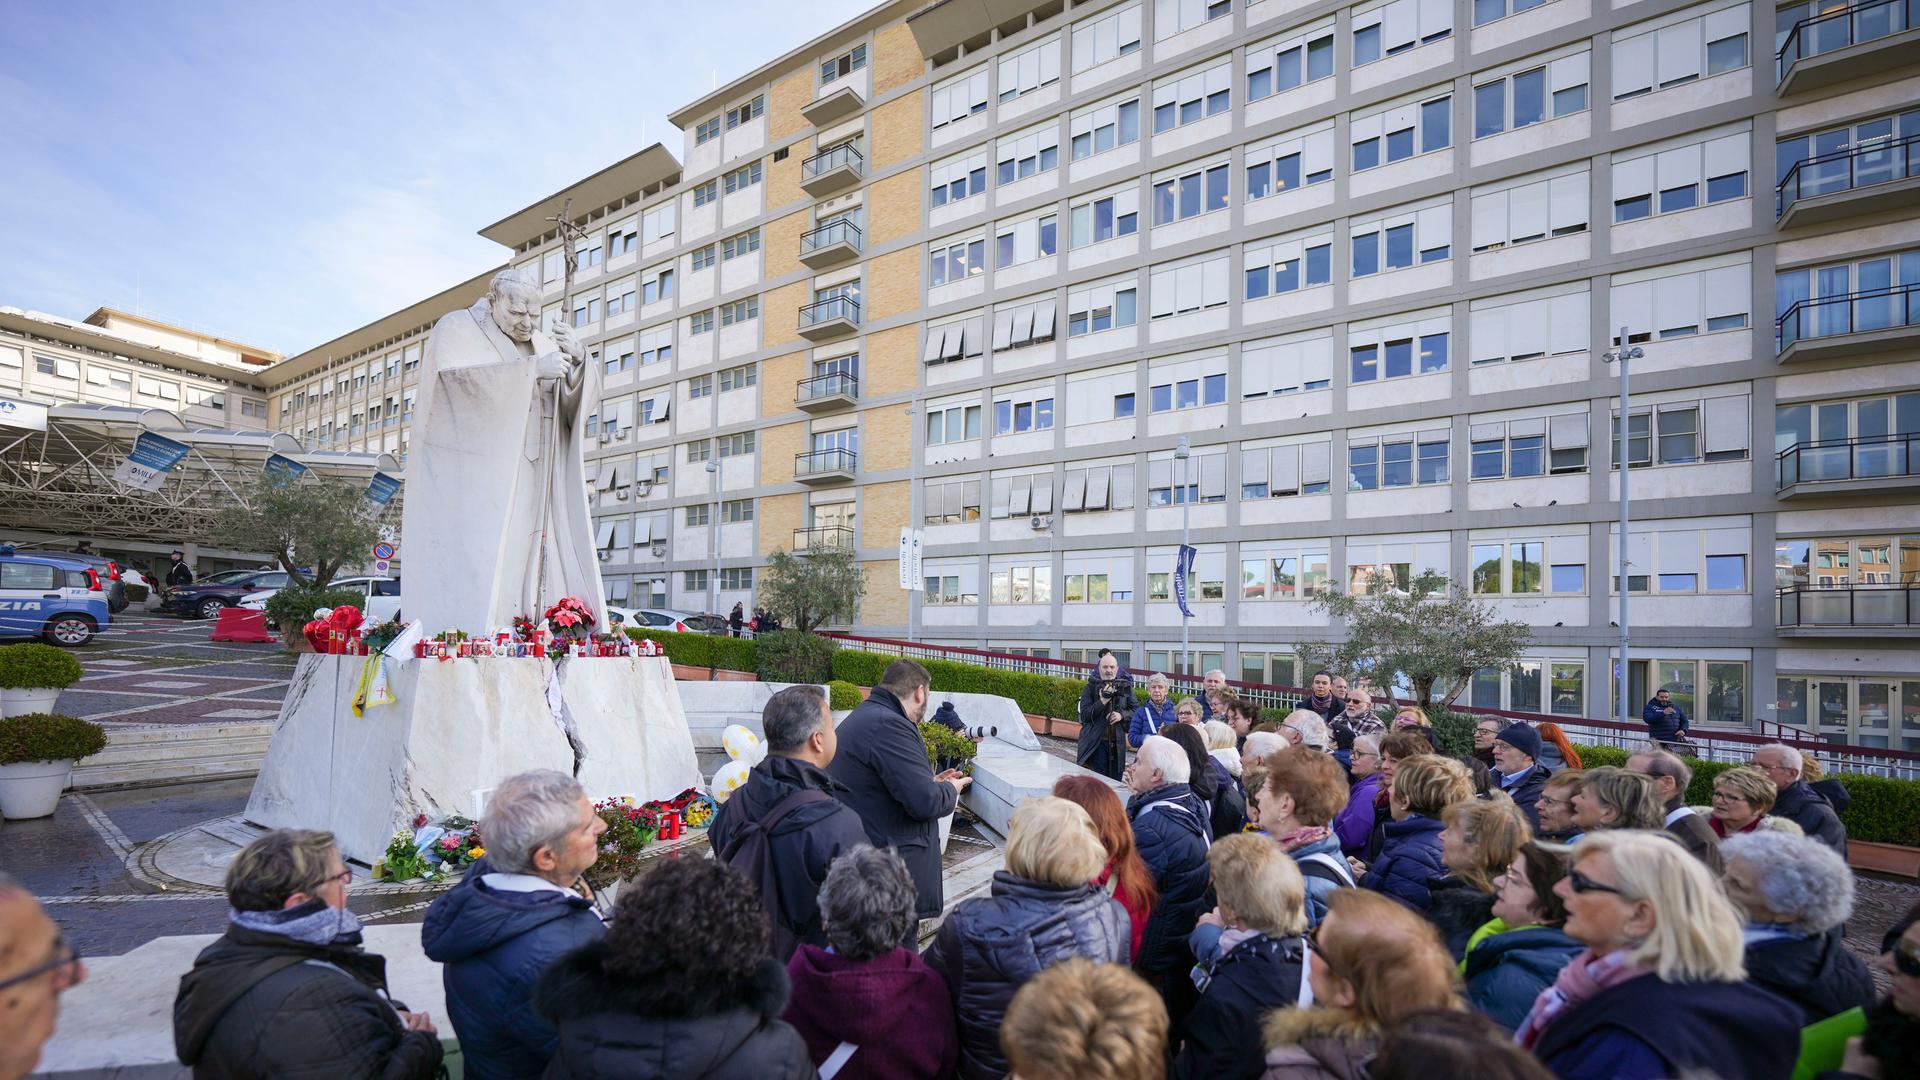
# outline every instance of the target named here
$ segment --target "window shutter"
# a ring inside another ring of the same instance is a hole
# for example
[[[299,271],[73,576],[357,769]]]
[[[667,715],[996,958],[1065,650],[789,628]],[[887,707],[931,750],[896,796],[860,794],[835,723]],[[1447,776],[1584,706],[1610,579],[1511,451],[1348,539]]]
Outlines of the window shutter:
[[[1685,573],[1701,573],[1700,545],[1702,537],[1699,530],[1682,529],[1657,533],[1658,572],[1662,574]]]
[[[1553,61],[1548,65],[1548,82],[1550,92],[1559,92],[1589,83],[1590,53],[1582,52],[1575,55],[1561,58]]]
[[[1227,304],[1229,295],[1228,284],[1228,261],[1224,256],[1207,261],[1197,268],[1201,277],[1202,295],[1202,306],[1211,307]]]
[[[1510,238],[1515,240],[1544,236],[1548,231],[1548,201],[1549,185],[1545,181],[1523,185],[1509,190],[1509,216]],[[1423,236],[1422,245],[1427,245]]]
[[[1028,304],[1015,308],[1012,313],[1011,344],[1015,349],[1029,344],[1033,337],[1034,305]]]
[[[1660,279],[1653,283],[1654,321],[1652,327],[1657,331],[1675,328],[1702,325],[1700,292],[1701,274],[1688,273]]]
[[[1546,319],[1549,330],[1549,350],[1555,353],[1586,351],[1591,345],[1589,292],[1582,292],[1558,296],[1539,304],[1547,313]]]
[[[1032,498],[1032,478],[1027,476],[1011,478],[1009,513],[1016,516],[1028,513]]]
[[[1035,307],[1033,335],[1034,340],[1050,340],[1056,336],[1056,313],[1057,301],[1050,299],[1039,302]]]
[[[1452,28],[1453,8],[1450,0],[1420,0],[1419,25],[1419,34],[1422,40]]]
[[[1708,319],[1748,314],[1750,309],[1750,267],[1745,264],[1708,270],[1699,275],[1703,313]]]
[[[1115,465],[1112,470],[1110,500],[1111,509],[1118,510],[1131,509],[1135,506],[1136,490],[1136,475],[1135,466],[1131,464]],[[1091,507],[1091,474],[1090,476],[1090,509]]]
[[[1200,493],[1202,500],[1213,500],[1224,499],[1226,494],[1227,458],[1223,452],[1199,456]]]
[[[1589,172],[1582,171],[1571,175],[1553,178],[1549,183],[1549,225],[1552,231],[1557,232],[1587,224],[1589,217]]]
[[[1589,444],[1589,414],[1584,412],[1555,415],[1549,418],[1550,438],[1551,449],[1587,448]]]
[[[1422,209],[1415,216],[1416,226],[1415,233],[1417,246],[1424,249],[1451,243],[1451,202],[1439,206]]]
[[[1384,113],[1376,113],[1372,115],[1355,118],[1351,124],[1351,141],[1356,144],[1370,138],[1382,137],[1384,130]]]
[[[1705,176],[1711,178],[1743,173],[1749,171],[1750,155],[1749,133],[1743,132],[1711,140],[1704,145]]]
[[[597,536],[597,547],[601,549],[607,549],[612,547],[615,528],[614,520],[608,519],[603,519],[598,523]]]
[[[1658,190],[1697,185],[1700,181],[1701,147],[1696,144],[1667,150],[1656,155],[1656,182]]]
[[[649,545],[653,538],[653,518],[649,516],[642,516],[635,521],[633,541],[636,546],[642,546]]]
[[[1083,470],[1070,470],[1066,473],[1062,496],[1062,504],[1061,508],[1063,512],[1078,512],[1087,508],[1088,482],[1088,473]]]
[[[1649,33],[1624,39],[1616,38],[1613,47],[1613,67],[1614,97],[1618,99],[1636,91],[1649,90],[1655,86],[1655,33]]]
[[[1271,448],[1270,491],[1274,495],[1295,493],[1299,491],[1301,482],[1300,460],[1302,447],[1298,445],[1287,445]]]
[[[991,518],[1005,518],[1009,516],[1012,491],[1012,479],[1007,477],[994,477],[992,481],[993,504],[991,511]]]
[[[1032,494],[1030,512],[1034,514],[1050,514],[1053,510],[1053,497],[1054,493],[1052,475],[1048,474],[1035,475],[1032,479]]]
[[[1475,363],[1505,359],[1509,354],[1507,340],[1507,315],[1511,306],[1474,309],[1469,314],[1470,359]]]
[[[1656,162],[1658,155],[1649,155],[1619,162],[1613,164],[1613,197],[1616,201],[1630,197],[1651,195],[1655,188]]]
[[[1704,47],[1702,37],[1702,23],[1698,20],[1689,20],[1676,25],[1664,27],[1657,31],[1657,57],[1656,70],[1659,82],[1663,85],[1701,74],[1701,64]]]
[[[1471,247],[1477,250],[1505,243],[1508,239],[1507,224],[1509,191],[1498,191],[1471,197]]]
[[[1177,270],[1171,269],[1157,269],[1151,273],[1150,284],[1150,315],[1154,318],[1170,315],[1175,311]]]
[[[1328,484],[1330,475],[1331,441],[1327,442],[1303,444],[1300,449],[1300,478],[1302,485]]]
[[[1702,402],[1703,452],[1742,451],[1750,448],[1748,424],[1749,397],[1742,395],[1706,399]]]
[[[1611,315],[1605,336],[1610,340],[1623,324],[1630,334],[1646,333],[1657,329],[1654,325],[1653,296],[1654,282],[1639,282],[1634,284],[1613,286],[1611,290]]]
[[[1158,459],[1149,461],[1149,490],[1167,490],[1173,487],[1173,463],[1171,459]]]
[[[1242,449],[1242,476],[1241,480],[1243,487],[1266,484],[1269,479],[1270,450],[1266,448]]]
[[[1109,501],[1109,469],[1102,467],[1086,470],[1086,490],[1084,507],[1088,511],[1102,511],[1108,509]],[[1117,481],[1114,485],[1114,508],[1121,508]],[[1126,505],[1131,505],[1130,496]]]

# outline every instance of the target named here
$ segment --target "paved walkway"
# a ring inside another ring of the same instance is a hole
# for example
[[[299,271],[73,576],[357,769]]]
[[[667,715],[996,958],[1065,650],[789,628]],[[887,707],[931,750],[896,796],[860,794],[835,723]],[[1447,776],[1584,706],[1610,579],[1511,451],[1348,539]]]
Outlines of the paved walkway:
[[[295,661],[279,644],[212,643],[212,622],[146,614],[130,609],[115,619],[110,628],[77,653],[87,670],[81,681],[61,694],[61,711],[106,724],[170,725],[271,719],[277,716]]]

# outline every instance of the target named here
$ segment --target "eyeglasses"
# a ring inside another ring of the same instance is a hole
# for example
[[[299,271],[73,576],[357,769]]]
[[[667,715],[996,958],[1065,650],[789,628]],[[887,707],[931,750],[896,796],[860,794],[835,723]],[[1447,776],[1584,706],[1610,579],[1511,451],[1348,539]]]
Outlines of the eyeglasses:
[[[49,973],[72,969],[82,959],[79,950],[68,942],[62,934],[55,939],[49,961],[0,982],[0,991],[29,982]]]
[[[1612,894],[1625,898],[1626,894],[1622,889],[1600,883],[1596,881],[1577,870],[1569,871],[1568,877],[1573,891],[1578,894],[1583,894],[1595,892]]]
[[[322,885],[328,885],[337,883],[343,886],[350,884],[353,872],[349,866],[336,874],[330,875],[323,879]]]

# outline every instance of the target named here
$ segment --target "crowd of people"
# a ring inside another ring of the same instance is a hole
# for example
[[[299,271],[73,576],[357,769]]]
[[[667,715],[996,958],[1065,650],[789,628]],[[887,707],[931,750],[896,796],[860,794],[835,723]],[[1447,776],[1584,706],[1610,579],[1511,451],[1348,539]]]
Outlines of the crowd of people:
[[[1300,710],[1268,721],[1225,687],[1175,702],[1163,676],[1145,680],[1143,701],[1105,656],[1083,699],[1081,760],[1118,768],[1121,786],[1082,772],[1014,809],[1000,869],[985,892],[953,903],[921,952],[922,922],[945,909],[937,828],[969,778],[929,767],[915,728],[932,696],[924,668],[899,660],[839,728],[816,687],[776,692],[761,718],[770,754],[721,808],[709,831],[714,857],[664,857],[623,889],[605,919],[582,881],[604,827],[584,789],[562,773],[532,771],[502,781],[478,826],[487,853],[427,910],[424,952],[441,964],[449,1024],[467,1077],[910,1078],[1355,1080],[1360,1077],[1659,1078],[1877,1077],[1906,1075],[1920,1057],[1920,906],[1886,931],[1879,958],[1893,991],[1878,1002],[1868,967],[1840,939],[1855,898],[1838,816],[1792,748],[1772,745],[1716,777],[1712,807],[1686,806],[1690,765],[1655,739],[1618,767],[1589,767],[1551,725],[1483,720],[1470,755],[1451,756],[1420,709],[1376,709],[1368,689],[1320,672]],[[329,833],[279,829],[251,843],[228,868],[229,926],[182,978],[173,1010],[177,1054],[200,1077],[435,1077],[445,1064],[436,1020],[395,1000],[345,901],[350,875]],[[25,1075],[53,1024],[55,998],[85,971],[30,895],[0,878],[0,1080]]]

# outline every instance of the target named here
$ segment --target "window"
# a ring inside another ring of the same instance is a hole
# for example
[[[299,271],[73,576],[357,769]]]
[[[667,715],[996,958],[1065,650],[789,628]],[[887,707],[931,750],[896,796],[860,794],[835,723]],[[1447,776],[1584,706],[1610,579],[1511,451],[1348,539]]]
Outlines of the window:
[[[1350,383],[1354,384],[1448,371],[1451,317],[1443,310],[1413,319],[1398,317],[1392,321],[1372,320],[1349,326]]]
[[[1915,309],[1914,288],[1920,284],[1920,250],[1907,250],[1854,262],[1775,272],[1777,345],[1782,347],[1800,339],[1867,332],[1920,322],[1920,310]],[[1910,297],[1906,304],[1899,302],[1903,291]]]
[[[1083,286],[1070,289],[1068,296],[1068,337],[1077,337],[1135,325],[1137,320],[1137,291],[1133,279],[1118,282]]]
[[[722,180],[725,194],[733,194],[758,184],[762,181],[763,171],[761,162],[756,161],[722,175]]]
[[[1920,136],[1920,109],[1896,116],[1882,115],[1818,132],[1777,140],[1776,147],[1778,207],[1781,211],[1799,199],[1898,180],[1912,172],[1913,140]],[[1744,167],[1746,158],[1744,147],[1738,162]],[[1708,180],[1710,202],[1715,180]],[[1916,728],[1916,741],[1920,741],[1920,727]]]
[[[1747,66],[1747,32],[1750,18],[1748,5],[1743,3],[1627,36],[1616,34],[1613,43],[1613,81],[1615,101],[1639,96]]]
[[[1033,219],[999,225],[995,237],[995,266],[1002,269],[1055,254],[1057,249],[1057,215],[1049,213]]]
[[[1051,472],[1018,475],[996,474],[992,479],[992,504],[990,516],[997,519],[1052,513],[1054,492]]]
[[[1750,304],[1750,266],[1743,255],[1738,263],[1723,265],[1727,258],[1663,267],[1614,276],[1612,287],[1609,327],[1627,326],[1632,343],[1746,328]]]
[[[576,248],[575,254],[577,267],[581,269],[591,269],[602,265],[604,260],[604,250],[602,242],[596,238],[581,242]],[[375,378],[379,373],[375,372]]]
[[[820,64],[820,84],[824,86],[865,67],[867,60],[867,45],[863,42],[846,53]]]
[[[687,395],[690,399],[698,399],[710,396],[714,393],[714,383],[712,374],[708,374],[694,377],[686,381]]]
[[[926,441],[929,446],[976,439],[981,436],[981,405],[955,405],[942,408],[930,408],[926,416]]]
[[[715,312],[710,309],[705,311],[693,313],[688,319],[689,335],[697,335],[711,332],[714,328]]]
[[[1370,478],[1377,477],[1377,486],[1384,488],[1448,483],[1449,477],[1450,435],[1445,430],[1355,442],[1349,441],[1350,471],[1349,490],[1371,490],[1363,484]]]
[[[1244,343],[1241,352],[1241,380],[1243,399],[1257,399],[1310,391],[1326,390],[1330,387],[1333,352],[1332,332],[1328,329]]]
[[[1356,278],[1449,258],[1451,234],[1451,202],[1411,212],[1402,212],[1387,218],[1355,223],[1351,226],[1352,261],[1350,274]]]
[[[750,431],[728,435],[718,438],[718,456],[723,459],[739,456],[749,455],[755,452],[755,433]]]
[[[637,228],[630,223],[623,228],[610,230],[608,236],[607,253],[608,259],[635,252],[639,246],[639,234]]]
[[[725,115],[727,130],[732,130],[761,116],[764,112],[764,95],[758,95],[743,104],[728,110]]]
[[[995,311],[992,347],[997,351],[1014,349],[1055,340],[1056,332],[1057,302],[1050,297],[1043,299],[997,307]]]
[[[1150,457],[1148,467],[1149,506],[1165,506],[1192,503],[1212,503],[1225,501],[1227,453],[1226,448],[1196,448],[1184,463],[1170,455]]]
[[[1585,581],[1585,536],[1558,536],[1542,539],[1473,541],[1470,546],[1470,559],[1472,591],[1475,595],[1559,595],[1583,593]]]
[[[721,326],[730,326],[756,319],[759,312],[757,297],[751,297],[721,306]]]
[[[754,386],[757,382],[757,365],[750,364],[719,371],[719,388],[722,393]]]
[[[1102,512],[1134,509],[1135,494],[1135,466],[1128,463],[1103,465],[1071,465],[1066,469],[1062,500],[1062,513]]]
[[[710,510],[711,504],[705,503],[684,506],[684,524],[688,527],[701,527],[709,525],[711,517]]]
[[[1055,37],[1027,47],[998,60],[999,101],[1004,103],[1058,82],[1060,77],[1060,39]]]
[[[686,461],[690,463],[704,462],[710,459],[712,455],[712,444],[710,440],[699,440],[685,444],[686,456]]]
[[[1138,188],[1129,186],[1118,191],[1072,206],[1070,212],[1071,245],[1077,248],[1136,233],[1138,228]]]
[[[630,282],[608,289],[606,313],[609,319],[617,315],[632,313],[636,309],[634,289]]]
[[[1153,88],[1153,129],[1156,134],[1227,112],[1231,106],[1231,64],[1229,60],[1208,68],[1156,83]]]
[[[1357,542],[1349,537],[1347,552],[1350,594],[1357,595],[1406,590],[1415,576],[1429,571],[1447,574],[1448,546],[1446,540],[1422,540],[1407,538],[1385,542]]]
[[[981,482],[977,479],[928,482],[923,489],[923,517],[925,525],[956,524],[978,521],[981,515]]]
[[[937,207],[961,201],[985,193],[987,153],[981,151],[970,155],[934,164],[930,168],[930,206]]]
[[[1228,208],[1229,164],[1223,164],[1194,169],[1155,183],[1153,190],[1154,204],[1154,225],[1161,225]]]
[[[1511,184],[1492,191],[1475,191],[1471,198],[1471,242],[1474,253],[1535,241],[1587,232],[1589,205],[1589,172],[1583,167],[1579,171],[1559,176]]]
[[[1050,604],[1052,600],[1052,568],[1046,564],[992,569],[990,576],[989,602],[996,604]]]
[[[65,380],[76,380],[81,376],[78,362],[70,359],[58,358],[36,353],[34,357],[36,373],[42,374]],[[141,393],[148,393],[147,384],[154,381],[142,377],[141,382]],[[149,396],[158,396],[156,391]]]
[[[1749,456],[1748,396],[1740,395],[1664,404],[1636,410],[1628,416],[1629,451],[1633,467],[1744,460]],[[1615,410],[1609,422],[1613,451],[1613,468],[1619,468],[1618,414]]]
[[[1586,472],[1589,435],[1587,413],[1581,412],[1545,417],[1474,423],[1470,426],[1471,452],[1470,480],[1486,480]]]
[[[925,591],[922,602],[931,605],[977,604],[979,600],[976,566],[965,564],[951,568],[956,572],[944,574],[938,566],[928,563],[927,568],[931,572],[925,578]]]
[[[750,567],[737,567],[733,568],[723,568],[720,573],[719,581],[721,590],[734,591],[749,590],[753,588],[754,570]]]
[[[986,110],[988,103],[988,72],[985,66],[935,87],[931,92],[929,112],[932,126],[935,130]]]
[[[574,300],[575,305],[572,316],[572,326],[581,327],[587,324],[601,321],[603,313],[603,301],[599,295],[588,297],[581,297]],[[363,388],[366,380],[365,375],[356,378],[356,389]]]
[[[731,260],[760,250],[761,240],[760,230],[755,228],[731,237],[725,238],[722,242],[722,260]]]
[[[1289,497],[1302,494],[1324,494],[1330,490],[1329,473],[1331,441],[1317,441],[1307,443],[1245,448],[1241,451],[1241,499],[1246,500]]]
[[[1069,122],[1072,160],[1079,161],[1137,141],[1140,136],[1140,100],[1136,98],[1089,109],[1072,115]]]
[[[1001,435],[1051,429],[1054,422],[1054,399],[1048,391],[1045,396],[998,399],[994,402],[996,433]]]
[[[690,253],[691,270],[698,271],[712,267],[716,261],[716,247],[712,243],[696,249]]]
[[[1358,67],[1447,37],[1451,34],[1452,6],[1449,0],[1401,0],[1393,3],[1356,8],[1352,16],[1353,34],[1353,66]]]
[[[690,593],[705,593],[709,587],[709,571],[704,569],[683,571],[683,591]]]
[[[1002,139],[997,143],[996,158],[996,183],[1007,184],[1052,170],[1058,166],[1058,138],[1057,123],[1050,123],[1042,128]]]
[[[1159,364],[1149,369],[1149,412],[1158,413],[1226,404],[1226,357],[1220,357]]]
[[[1746,571],[1749,536],[1746,527],[1677,527],[1630,533],[1627,555],[1629,593],[1745,592],[1747,588]],[[1617,566],[1617,528],[1610,537],[1609,567]]]
[[[929,248],[931,262],[929,283],[931,288],[957,281],[985,272],[985,239],[938,241]]]
[[[1247,56],[1247,100],[1251,102],[1329,77],[1333,74],[1333,31],[1331,22],[1302,31],[1277,42],[1270,42],[1249,49]]]
[[[1134,4],[1104,14],[1075,26],[1072,31],[1072,71],[1076,74],[1116,58],[1138,52],[1141,46],[1141,6]]]
[[[711,140],[718,137],[721,131],[721,117],[715,116],[699,123],[696,128],[696,145],[702,145]]]
[[[923,362],[929,364],[949,362],[982,355],[985,348],[984,317],[976,314],[928,327]]]
[[[1540,6],[1549,0],[1474,0],[1474,25],[1478,26]]]
[[[675,202],[670,201],[643,214],[641,218],[640,240],[643,245],[652,245],[662,240],[670,238],[675,234],[677,219],[677,206]]]
[[[1580,53],[1475,86],[1475,139],[1584,111],[1588,106],[1589,52]]]
[[[1245,299],[1251,300],[1329,284],[1331,276],[1331,233],[1321,233],[1303,237],[1277,239],[1259,246],[1248,246],[1243,254]]]
[[[1333,178],[1333,128],[1330,122],[1313,129],[1281,136],[1277,139],[1248,147],[1245,151],[1246,195],[1249,201],[1294,191],[1304,186],[1329,181]]]
[[[1186,30],[1192,29],[1212,20],[1230,15],[1232,8],[1232,0],[1155,0],[1156,40],[1164,40]]]
[[[719,196],[719,182],[717,178],[705,182],[695,187],[693,191],[693,204],[696,208],[715,202]]]
[[[1116,367],[1076,373],[1068,378],[1065,397],[1066,421],[1067,425],[1084,425],[1132,418],[1137,412],[1136,389],[1139,383],[1138,365],[1130,363]],[[1122,437],[1117,431],[1112,437]]]
[[[1627,157],[1617,156],[1612,165],[1615,223],[1624,222],[1747,196],[1751,133],[1743,131]]]
[[[1224,253],[1176,265],[1156,267],[1151,270],[1150,284],[1151,318],[1169,317],[1226,305],[1228,301],[1228,259]]]

